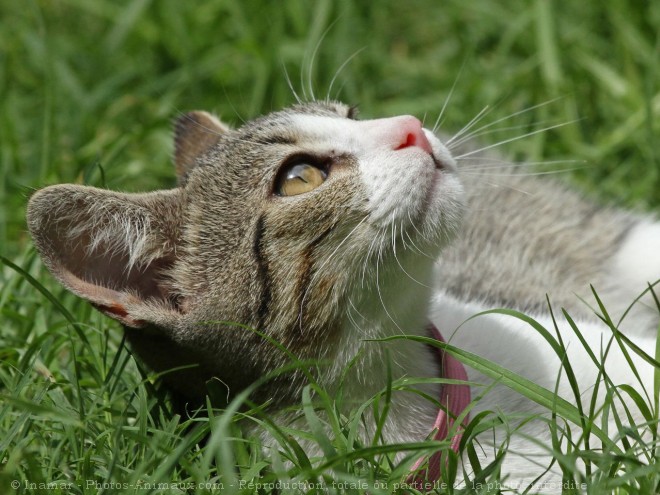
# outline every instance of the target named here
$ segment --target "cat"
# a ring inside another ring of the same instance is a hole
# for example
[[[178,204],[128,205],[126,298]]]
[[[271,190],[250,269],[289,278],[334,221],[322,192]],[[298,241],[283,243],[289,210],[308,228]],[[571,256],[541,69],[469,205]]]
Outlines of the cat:
[[[401,335],[444,338],[451,346],[476,354],[515,372],[575,403],[559,354],[526,321],[507,314],[473,315],[499,306],[525,312],[554,333],[548,302],[571,313],[596,357],[613,333],[589,308],[592,283],[616,322],[630,302],[660,277],[660,224],[651,216],[598,206],[558,183],[522,173],[513,166],[503,171],[504,183],[492,185],[482,153],[445,144],[412,116],[359,121],[355,108],[333,101],[303,103],[260,117],[234,130],[207,112],[192,112],[179,118],[175,127],[175,162],[179,186],[169,190],[132,195],[76,185],[53,185],[35,193],[28,204],[28,227],[46,267],[67,288],[122,324],[134,352],[154,371],[180,370],[163,374],[162,381],[182,402],[203,403],[210,382],[219,385],[229,399],[260,379],[254,398],[268,403],[279,422],[292,419],[279,411],[299,402],[309,369],[274,374],[292,360],[321,362],[316,380],[330,392],[340,384],[347,404],[360,404],[386,388],[390,380],[441,377],[441,367],[458,360],[416,339],[373,342]],[[403,391],[392,394],[390,411],[382,432],[385,443],[418,441],[428,437],[438,417],[438,406],[421,395]],[[545,470],[551,458],[547,423],[534,421],[523,429],[524,436],[513,437],[501,471],[513,482],[530,483]],[[474,398],[492,389],[470,407],[471,416],[490,409],[507,413],[548,413],[543,407],[510,390],[505,383],[468,366],[467,373]],[[618,327],[649,355],[654,353],[659,313],[649,290]],[[598,371],[567,320],[557,313],[557,328],[582,387],[589,388],[599,379]],[[614,383],[641,387],[616,343],[609,352],[605,367]],[[629,352],[644,387],[652,387],[654,366],[635,352]],[[547,472],[545,490],[560,492],[561,472],[555,468]],[[445,384],[424,383],[416,387],[434,398],[447,393]],[[491,461],[501,436],[481,455]],[[457,415],[468,406],[464,395]],[[366,426],[364,435],[374,435],[373,427]],[[634,419],[644,422],[636,409]]]

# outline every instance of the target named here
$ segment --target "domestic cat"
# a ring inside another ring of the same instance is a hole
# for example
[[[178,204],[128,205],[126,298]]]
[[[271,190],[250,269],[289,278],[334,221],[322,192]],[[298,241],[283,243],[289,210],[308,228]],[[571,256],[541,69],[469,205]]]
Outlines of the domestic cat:
[[[347,403],[359,404],[386,388],[390,380],[442,377],[441,367],[452,359],[416,340],[376,341],[400,335],[429,337],[437,328],[449,344],[497,363],[574,402],[561,357],[528,322],[505,314],[473,315],[499,306],[527,312],[547,329],[557,330],[581,384],[590,388],[602,377],[565,317],[551,318],[545,294],[556,308],[566,308],[578,323],[590,350],[598,357],[613,333],[587,306],[593,283],[617,322],[630,302],[660,276],[660,225],[654,218],[594,205],[557,183],[511,172],[499,188],[488,183],[488,175],[460,158],[474,159],[467,150],[451,150],[412,116],[358,121],[354,108],[335,102],[311,102],[266,115],[233,130],[208,113],[192,112],[176,121],[175,160],[179,182],[175,189],[141,194],[127,194],[74,185],[50,186],[33,194],[28,207],[28,226],[45,265],[63,285],[124,325],[133,351],[156,372],[194,364],[163,376],[163,381],[183,402],[202,403],[208,382],[218,380],[229,397],[289,363],[293,354],[298,360],[319,362],[318,383],[331,392],[340,383]],[[419,441],[431,434],[439,407],[418,393],[394,392],[383,434],[384,442]],[[530,482],[544,471],[550,458],[546,423],[530,424],[520,438],[513,437],[502,470],[511,481]],[[474,397],[485,392],[479,383],[493,387],[470,411],[500,410],[506,413],[547,413],[547,409],[511,391],[504,383],[468,367]],[[276,412],[299,401],[309,370],[295,370],[263,382],[256,393],[282,422],[291,419]],[[653,356],[659,314],[649,291],[619,325],[640,349]],[[612,345],[604,367],[614,383],[653,387],[653,362],[629,351],[640,378],[631,373],[622,348]],[[434,398],[445,393],[442,385],[425,383],[417,387]],[[561,472],[550,470],[545,480],[561,481]]]

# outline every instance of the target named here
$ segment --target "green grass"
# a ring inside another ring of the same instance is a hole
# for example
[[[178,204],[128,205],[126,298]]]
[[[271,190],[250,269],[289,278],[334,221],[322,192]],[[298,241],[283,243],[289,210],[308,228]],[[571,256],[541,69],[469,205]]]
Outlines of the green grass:
[[[407,465],[393,466],[383,448],[358,445],[354,436],[362,411],[341,417],[328,397],[323,408],[334,438],[324,460],[308,460],[288,432],[281,432],[283,455],[293,460],[293,469],[281,459],[264,459],[259,449],[236,429],[237,414],[217,413],[210,419],[172,417],[167,399],[154,388],[154,378],[125,351],[119,327],[61,289],[49,276],[31,249],[23,217],[29,192],[50,183],[75,182],[131,191],[171,187],[174,182],[170,122],[178,113],[192,109],[211,109],[233,124],[295,102],[287,77],[298,94],[335,97],[359,105],[364,117],[412,113],[433,124],[455,84],[441,127],[444,132],[456,132],[488,105],[484,124],[550,101],[493,127],[504,130],[479,137],[488,144],[561,123],[573,123],[506,144],[501,152],[521,161],[578,160],[580,169],[564,176],[605,201],[660,212],[660,63],[660,3],[629,0],[604,2],[414,0],[410,2],[318,1],[255,2],[251,1],[182,2],[177,0],[0,0],[0,254],[22,267],[23,273],[5,264],[0,274],[0,493],[6,493],[12,480],[73,483],[71,488],[20,487],[18,493],[213,493],[205,488],[189,489],[184,485],[148,490],[146,483],[224,483],[226,493],[254,493],[248,482],[283,480],[387,482],[389,487],[403,476]],[[592,456],[591,493],[597,493],[619,468],[620,493],[652,493],[658,485],[657,464],[641,468],[612,448],[601,454],[581,452],[585,441],[573,438],[577,445],[562,457],[567,474],[574,458]],[[472,433],[509,420],[493,413],[473,420]],[[496,466],[481,466],[477,479],[497,479]],[[657,390],[649,399],[649,422],[657,421]],[[111,484],[142,482],[141,489],[124,489]],[[301,411],[313,424],[314,409],[307,403]],[[271,429],[267,416],[254,414]],[[478,446],[466,440],[467,453]],[[429,449],[424,443],[409,448]]]

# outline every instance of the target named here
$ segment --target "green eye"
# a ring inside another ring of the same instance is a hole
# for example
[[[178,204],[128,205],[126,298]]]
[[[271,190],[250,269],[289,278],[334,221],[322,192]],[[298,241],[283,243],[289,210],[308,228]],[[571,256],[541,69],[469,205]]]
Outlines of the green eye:
[[[277,182],[276,193],[282,196],[293,196],[309,192],[321,185],[327,179],[327,172],[317,166],[307,163],[298,163],[284,169]]]

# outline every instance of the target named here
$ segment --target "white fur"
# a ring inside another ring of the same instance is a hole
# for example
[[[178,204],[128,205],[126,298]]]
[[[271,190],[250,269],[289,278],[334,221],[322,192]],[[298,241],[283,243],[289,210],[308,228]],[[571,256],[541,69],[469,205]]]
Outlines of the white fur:
[[[490,308],[475,302],[461,302],[439,290],[432,299],[430,318],[447,333],[450,344],[485,358],[558,394],[572,404],[577,402],[562,365],[562,360],[539,333],[529,324],[512,316],[493,314],[471,317]],[[550,433],[545,422],[536,419],[512,437],[503,470],[514,484],[526,485],[544,471],[538,466],[548,466],[552,458],[550,452]],[[600,387],[599,398],[604,398],[604,388],[598,377],[599,370],[569,324],[561,315],[556,318],[558,332],[567,350],[566,361],[570,362],[580,388],[582,405],[587,410],[595,388]],[[654,368],[634,352],[626,349],[642,379],[635,378],[619,344],[613,341],[604,364],[605,370],[614,385],[628,384],[639,390],[643,388],[652,396]],[[502,384],[497,384],[476,403],[473,414],[483,411],[501,412],[508,416],[540,414],[549,419],[549,410],[521,396]],[[595,320],[576,320],[576,324],[597,359],[603,354],[613,336],[612,330],[603,323]],[[486,386],[493,384],[494,380],[468,368],[468,379],[485,387],[473,387],[473,398],[483,393]],[[508,434],[503,427],[498,431],[494,441],[483,453],[483,458],[492,461],[496,451]],[[549,493],[554,493],[561,484],[561,472],[556,468],[544,478]],[[655,336],[636,336],[633,341],[651,356],[655,347]],[[539,314],[531,316],[554,336],[555,332],[554,323],[549,314]],[[633,404],[628,404],[636,424],[645,421]],[[617,433],[616,424],[610,419],[608,435],[613,436]],[[570,425],[574,432],[580,429],[575,425]]]
[[[613,313],[612,317],[617,321],[623,317],[633,299],[647,289],[649,285],[653,285],[656,296],[660,298],[660,240],[660,224],[649,221],[644,221],[637,225],[630,231],[621,247],[614,257],[614,261],[611,268],[611,285],[615,287],[612,294],[604,297],[606,308]],[[649,290],[630,311],[621,323],[621,329],[627,333],[639,335],[648,335],[650,330],[655,330],[654,325],[657,321],[658,311],[655,301]]]

